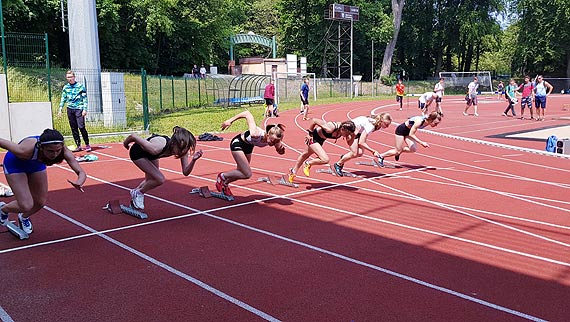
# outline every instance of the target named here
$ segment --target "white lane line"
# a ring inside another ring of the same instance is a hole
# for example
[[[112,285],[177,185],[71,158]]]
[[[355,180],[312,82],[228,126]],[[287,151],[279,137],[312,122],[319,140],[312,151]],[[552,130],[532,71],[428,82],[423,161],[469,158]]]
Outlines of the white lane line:
[[[119,241],[104,234],[101,234],[96,230],[68,216],[49,207],[45,207],[45,209],[62,218],[86,230],[91,232],[113,244],[163,269],[181,278],[186,280],[195,285],[233,304],[254,314],[267,321],[281,321],[276,318],[228,294],[213,287],[208,284],[181,271],[144,253],[137,250]]]
[[[0,306],[0,321],[5,322],[14,322],[14,321],[8,313]]]

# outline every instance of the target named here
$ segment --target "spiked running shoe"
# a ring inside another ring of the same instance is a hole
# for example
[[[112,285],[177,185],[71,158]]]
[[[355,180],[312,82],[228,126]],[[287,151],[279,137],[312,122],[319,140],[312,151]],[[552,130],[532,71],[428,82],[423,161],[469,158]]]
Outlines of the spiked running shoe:
[[[309,177],[310,175],[310,171],[311,165],[306,162],[304,164],[303,171],[305,175],[305,176]]]
[[[343,176],[343,171],[342,173],[343,166],[339,165],[338,163],[334,163],[334,169],[336,174],[341,177]]]
[[[19,213],[18,215],[18,219],[20,226],[20,228],[28,234],[31,234],[33,231],[33,227],[31,222],[29,218],[24,218],[22,213]]]
[[[289,171],[287,179],[289,183],[293,183],[296,176],[293,172],[293,171],[292,167]]]

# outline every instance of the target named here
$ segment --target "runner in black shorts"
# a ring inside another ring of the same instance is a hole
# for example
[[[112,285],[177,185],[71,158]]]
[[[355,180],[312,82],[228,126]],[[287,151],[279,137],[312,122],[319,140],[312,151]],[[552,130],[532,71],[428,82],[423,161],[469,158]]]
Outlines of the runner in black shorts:
[[[196,141],[194,135],[189,131],[184,128],[177,126],[173,128],[173,133],[172,137],[161,135],[153,135],[146,139],[144,139],[135,134],[131,134],[124,140],[123,144],[126,149],[129,149],[129,144],[134,143],[130,146],[129,155],[134,164],[145,174],[144,180],[134,189],[130,191],[133,207],[140,209],[144,209],[144,194],[150,190],[155,188],[161,185],[165,182],[165,178],[159,168],[159,159],[172,156],[180,159],[183,175],[188,176],[192,171],[196,161],[202,156],[202,151],[194,152],[196,147]],[[188,160],[188,154],[192,154],[191,161]]]
[[[281,124],[269,125],[264,130],[256,125],[253,115],[248,111],[244,111],[229,119],[223,122],[221,127],[224,131],[235,121],[243,118],[247,120],[249,130],[245,132],[237,135],[230,141],[230,150],[237,166],[235,170],[218,173],[216,180],[216,189],[228,196],[233,196],[228,184],[236,180],[249,179],[252,175],[252,171],[250,165],[251,157],[254,147],[274,146],[276,151],[281,155],[285,153],[285,148],[281,141],[283,137],[285,126]]]
[[[313,118],[308,130],[308,134],[305,139],[306,146],[305,150],[298,158],[294,167],[289,170],[288,177],[288,181],[292,183],[299,168],[304,164],[303,171],[306,176],[310,176],[310,169],[312,165],[328,164],[330,160],[329,157],[322,146],[326,139],[334,139],[345,138],[349,146],[351,146],[355,138],[355,125],[352,121],[336,122],[326,122],[320,119]],[[316,154],[317,158],[307,161],[306,161],[312,154]]]
[[[416,142],[424,147],[429,147],[429,144],[419,139],[416,134],[418,129],[421,129],[429,125],[429,126],[434,127],[438,125],[441,120],[441,114],[435,111],[426,116],[418,116],[410,118],[396,128],[395,133],[395,148],[382,153],[379,158],[379,163],[382,164],[385,157],[395,156],[396,161],[399,161],[400,154],[405,152],[410,153],[416,152]]]

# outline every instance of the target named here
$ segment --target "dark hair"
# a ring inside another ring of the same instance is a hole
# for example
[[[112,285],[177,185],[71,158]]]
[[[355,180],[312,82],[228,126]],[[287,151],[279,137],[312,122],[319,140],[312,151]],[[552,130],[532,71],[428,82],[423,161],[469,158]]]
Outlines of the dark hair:
[[[38,149],[38,159],[45,164],[49,166],[61,163],[64,159],[64,152],[65,148],[62,148],[60,154],[53,159],[47,159],[43,152],[43,147],[47,145],[59,144],[63,147],[64,143],[64,139],[62,134],[58,131],[54,129],[45,129],[37,141],[36,146]]]
[[[194,136],[191,132],[184,128],[177,126],[173,127],[173,134],[169,142],[169,150],[172,151],[172,147],[176,146],[178,149],[178,153],[174,156],[179,158],[185,155],[190,150],[194,151],[196,146],[196,140]]]
[[[349,132],[355,132],[356,128],[354,122],[350,121],[345,121],[343,122],[342,122],[339,129],[344,129]]]

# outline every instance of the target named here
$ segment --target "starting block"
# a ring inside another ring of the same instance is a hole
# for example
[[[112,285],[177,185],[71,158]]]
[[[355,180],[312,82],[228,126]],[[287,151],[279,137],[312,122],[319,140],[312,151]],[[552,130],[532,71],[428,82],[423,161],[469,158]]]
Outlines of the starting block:
[[[102,209],[107,211],[112,214],[117,214],[124,213],[140,219],[147,219],[148,215],[145,213],[131,206],[127,206],[122,204],[120,204],[119,200],[112,200],[107,203],[107,205]]]
[[[324,173],[331,174],[335,176],[337,176],[336,172],[335,172],[331,169],[317,169],[316,172],[319,173]],[[343,177],[357,177],[357,175],[349,172],[343,171]]]
[[[206,185],[201,187],[192,189],[193,190],[189,193],[192,194],[198,194],[204,198],[208,198],[212,197],[228,201],[234,201],[234,197],[226,195],[223,193],[211,191],[209,189]]]
[[[14,222],[7,220],[6,225],[5,225],[8,231],[13,235],[21,240],[24,240],[29,238],[29,235],[17,225]]]
[[[278,177],[274,180],[271,179],[271,177],[262,177],[258,178],[257,182],[265,182],[273,185],[277,184],[295,188],[297,188],[300,186],[298,184],[289,182],[288,180],[283,177],[285,176],[280,176],[282,177]]]

